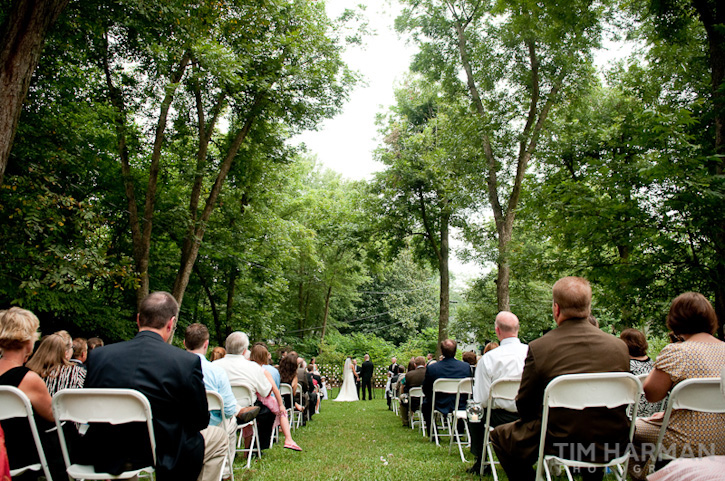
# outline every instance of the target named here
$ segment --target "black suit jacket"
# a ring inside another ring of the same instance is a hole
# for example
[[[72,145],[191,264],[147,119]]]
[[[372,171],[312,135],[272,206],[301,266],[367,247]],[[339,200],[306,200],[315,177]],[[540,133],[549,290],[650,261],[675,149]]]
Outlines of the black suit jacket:
[[[374,367],[373,363],[369,360],[363,362],[361,369],[361,377],[363,382],[369,381],[373,376]]]
[[[168,344],[156,333],[149,331],[140,331],[132,340],[92,350],[89,360],[85,388],[129,388],[138,390],[147,397],[152,409],[157,454],[156,479],[160,481],[196,480],[201,470],[204,452],[204,441],[200,431],[208,426],[209,417],[200,359],[195,355]],[[147,438],[145,426],[124,426],[94,425],[89,428],[84,441],[84,451],[96,468],[116,474],[128,467],[123,464],[139,465],[148,459],[148,444],[140,441]],[[99,449],[100,443],[94,439],[113,439],[115,445],[110,449]]]

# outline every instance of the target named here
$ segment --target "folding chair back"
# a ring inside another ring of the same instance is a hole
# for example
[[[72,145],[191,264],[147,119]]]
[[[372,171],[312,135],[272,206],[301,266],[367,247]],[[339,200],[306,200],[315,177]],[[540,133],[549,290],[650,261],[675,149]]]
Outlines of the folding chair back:
[[[286,396],[290,396],[289,397],[291,404],[290,408],[285,406],[287,412],[290,425],[292,428],[296,428],[295,420],[296,412],[294,406],[294,396],[291,385],[287,383],[281,383],[279,388],[280,394],[284,402]]]
[[[692,378],[680,382],[672,389],[657,440],[654,458],[675,459],[671,455],[663,452],[663,441],[671,415],[673,410],[686,410],[711,413],[725,413],[725,399],[720,390],[720,378]]]
[[[634,432],[638,401],[642,391],[641,383],[637,377],[629,373],[615,372],[598,373],[570,374],[556,377],[548,385],[544,394],[539,451],[536,474],[536,480],[551,479],[550,466],[554,464],[561,465],[569,473],[568,467],[616,467],[615,476],[622,480],[626,477],[629,454],[627,449],[622,456],[605,463],[596,463],[573,460],[551,455],[544,455],[544,450],[548,425],[549,412],[551,408],[562,408],[578,410],[593,407],[601,407],[611,409],[625,405],[632,405],[632,417],[628,437],[631,443]]]
[[[252,390],[248,387],[244,385],[232,385],[231,387],[238,404],[243,407],[252,406],[256,400],[256,396],[254,396]]]
[[[52,406],[66,470],[70,478],[77,479],[128,479],[136,477],[143,473],[153,473],[156,462],[156,448],[151,407],[147,399],[141,392],[130,389],[92,388],[62,390],[53,395]],[[96,472],[92,465],[71,464],[62,424],[65,420],[82,424],[95,423],[123,424],[141,422],[146,424],[153,462],[152,466],[127,471],[115,476],[108,473]]]
[[[451,453],[454,440],[458,446],[459,452],[462,462],[466,461],[463,451],[463,446],[470,446],[470,433],[467,416],[467,410],[458,408],[460,405],[461,395],[466,395],[469,400],[472,396],[473,392],[473,378],[460,379],[457,386],[454,408],[453,412],[449,414],[449,424],[452,428],[453,432],[450,438],[449,449],[449,456]],[[458,430],[458,419],[463,422],[465,430],[465,437],[463,440]]]
[[[15,418],[26,418],[28,422],[35,444],[39,459],[39,463],[23,466],[10,471],[11,476],[17,476],[29,470],[34,471],[42,470],[48,481],[52,480],[39,435],[33,412],[32,406],[27,396],[18,388],[11,386],[0,386],[0,421]],[[6,438],[6,441],[9,445],[14,440]]]
[[[481,476],[483,473],[487,458],[494,480],[498,481],[498,476],[495,465],[496,463],[493,459],[493,451],[490,442],[490,432],[493,428],[491,426],[491,413],[494,407],[494,403],[496,399],[514,401],[519,390],[521,378],[503,378],[495,381],[491,384],[487,401],[486,416],[484,430],[483,453],[481,465]]]
[[[423,436],[426,436],[425,421],[422,412],[422,404],[424,396],[422,389],[422,387],[413,387],[409,389],[408,397],[409,401],[409,422],[412,430],[417,422],[419,425]],[[418,398],[418,406],[416,410],[412,410],[413,398]],[[416,420],[416,415],[418,419]]]
[[[238,436],[236,452],[246,453],[247,457],[247,468],[251,468],[251,461],[253,452],[256,446],[257,455],[261,458],[261,450],[260,441],[256,419],[237,427]],[[238,404],[243,407],[247,407],[251,406],[255,403],[256,397],[251,389],[244,385],[232,385],[231,387]],[[243,428],[247,426],[252,426],[253,430],[253,436],[249,448],[244,447]]]
[[[456,394],[458,389],[459,378],[441,378],[434,381],[432,393],[430,441],[435,441],[436,445],[439,445],[439,438],[443,436],[451,436],[452,432],[450,424],[447,417],[441,412],[436,409],[436,395],[447,394]],[[441,421],[441,428],[443,432],[439,434],[437,422],[439,418]],[[453,408],[457,409],[458,405]]]
[[[206,395],[209,412],[219,410],[221,413],[222,425],[226,432],[226,424],[228,421],[224,408],[224,404],[222,396],[218,392],[207,390]],[[225,467],[229,466],[229,471],[231,474],[231,481],[234,481],[233,464],[233,451],[228,449],[220,477],[220,481],[224,478]]]

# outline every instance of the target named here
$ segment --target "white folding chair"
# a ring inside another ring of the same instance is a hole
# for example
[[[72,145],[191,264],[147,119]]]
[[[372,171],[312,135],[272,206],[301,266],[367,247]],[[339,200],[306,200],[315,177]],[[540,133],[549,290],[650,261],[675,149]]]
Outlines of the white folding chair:
[[[411,429],[415,429],[416,422],[420,428],[421,432],[424,437],[426,436],[426,430],[424,417],[422,411],[422,406],[424,395],[421,387],[413,387],[409,389],[408,397],[409,413],[409,422]],[[412,410],[413,398],[418,398],[418,406],[416,410]]]
[[[47,461],[43,449],[35,420],[31,403],[25,394],[18,388],[11,386],[0,386],[0,421],[15,418],[26,418],[28,422],[35,444],[39,460],[40,462],[10,470],[11,477],[17,476],[29,470],[34,471],[42,470],[48,481],[52,481]],[[12,443],[13,439],[5,439],[8,444]]]
[[[294,408],[294,403],[296,402],[304,409],[300,412],[296,412],[296,427],[299,428],[304,420],[305,412],[305,407],[302,389],[299,382],[296,387],[295,395],[296,399],[293,398],[293,410]]]
[[[206,395],[209,411],[213,411],[217,410],[221,412],[222,424],[222,428],[230,421],[224,410],[224,404],[223,399],[218,392],[206,390]],[[228,449],[222,468],[222,472],[220,476],[220,481],[223,479],[226,468],[228,467],[231,474],[231,481],[234,481],[233,465],[235,450]]]
[[[291,428],[296,429],[296,418],[297,414],[294,405],[295,401],[294,396],[291,385],[287,383],[281,383],[279,390],[284,402],[286,396],[289,396],[290,401],[291,405],[290,407],[285,406],[288,416],[289,423]]]
[[[398,416],[399,414],[399,409],[398,404],[399,400],[398,393],[398,381],[391,383],[391,407],[395,415]]]
[[[61,390],[53,396],[52,407],[63,457],[69,478],[88,480],[129,479],[141,476],[152,476],[156,462],[156,448],[151,407],[148,400],[141,392],[131,389],[99,388]],[[71,464],[68,449],[62,424],[65,420],[82,424],[95,423],[123,424],[141,422],[146,424],[153,464],[139,469],[128,470],[117,475],[96,471],[93,465]]]
[[[246,453],[247,459],[246,469],[251,468],[251,460],[256,445],[257,456],[261,458],[261,450],[260,441],[256,419],[255,419],[237,427],[238,436],[236,452]],[[248,407],[254,405],[254,398],[252,390],[246,386],[242,385],[232,385],[231,388],[239,406],[244,407]],[[244,447],[243,427],[252,426],[253,430],[253,434],[249,448]]]
[[[449,425],[453,431],[449,445],[449,456],[451,453],[454,441],[457,445],[462,462],[466,462],[462,447],[470,447],[471,441],[466,409],[459,409],[460,403],[461,395],[465,395],[470,398],[473,392],[473,378],[466,378],[460,380],[458,384],[453,412],[448,414],[449,420]],[[461,435],[458,431],[458,422],[460,419],[463,423],[466,437],[462,440]]]
[[[487,459],[490,466],[494,481],[498,481],[498,476],[495,465],[499,463],[493,459],[493,450],[490,441],[490,433],[493,429],[491,426],[491,413],[494,408],[494,404],[495,400],[515,401],[520,386],[521,378],[503,378],[495,381],[491,385],[487,401],[485,427],[484,425],[484,432],[483,449],[480,475],[483,475]]]
[[[663,459],[674,460],[677,456],[663,448],[663,441],[671,415],[673,410],[686,410],[711,413],[725,413],[725,400],[720,390],[720,378],[691,378],[678,383],[671,391],[657,440],[653,460]],[[690,450],[693,456],[685,456],[686,452],[680,457],[698,457],[704,453],[695,453],[694,450]]]
[[[436,409],[436,395],[445,394],[456,395],[460,379],[446,378],[441,378],[434,381],[431,408],[431,420],[430,441],[435,440],[436,445],[439,446],[439,437],[452,436],[452,429],[450,423],[450,417],[444,414]],[[440,420],[440,426],[437,424]],[[454,409],[458,408],[455,405]],[[439,426],[441,431],[439,433]]]
[[[535,480],[540,481],[545,478],[550,481],[552,469],[563,468],[569,480],[573,481],[569,467],[592,468],[610,468],[617,479],[622,481],[626,479],[629,456],[629,449],[625,449],[622,455],[607,462],[598,463],[567,459],[563,457],[544,454],[550,408],[561,408],[579,410],[591,407],[604,407],[612,409],[622,406],[632,406],[632,414],[628,437],[630,444],[633,437],[639,397],[642,391],[641,383],[637,377],[629,373],[615,372],[598,373],[570,374],[555,377],[547,386],[544,394],[539,451]]]

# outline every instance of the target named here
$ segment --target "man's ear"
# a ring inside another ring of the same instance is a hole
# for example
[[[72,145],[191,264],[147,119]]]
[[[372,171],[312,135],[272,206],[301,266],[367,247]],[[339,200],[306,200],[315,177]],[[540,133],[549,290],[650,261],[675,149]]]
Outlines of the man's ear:
[[[140,323],[140,314],[137,314],[136,320],[137,324],[137,328],[139,329],[141,328]]]

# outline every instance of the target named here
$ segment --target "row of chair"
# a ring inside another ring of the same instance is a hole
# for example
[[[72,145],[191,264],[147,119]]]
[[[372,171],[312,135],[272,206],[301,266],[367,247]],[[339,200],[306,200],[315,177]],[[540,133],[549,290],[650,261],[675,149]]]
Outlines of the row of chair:
[[[123,472],[117,475],[101,472],[96,472],[93,466],[77,464],[71,462],[62,424],[66,422],[73,422],[85,425],[92,423],[124,424],[134,422],[146,423],[154,466],[156,461],[155,440],[151,407],[146,397],[140,392],[130,389],[85,389],[61,390],[53,396],[52,405],[62,453],[68,475],[74,479],[128,479],[141,475],[149,475],[154,472],[153,465]],[[42,446],[31,403],[25,394],[15,386],[0,386],[0,420],[16,418],[27,418],[38,454],[39,462],[26,466],[19,467],[11,471],[11,476],[17,476],[29,470],[37,472],[42,470],[48,481],[52,481],[46,457]],[[238,427],[237,452],[243,453],[247,459],[246,467],[251,467],[251,460],[254,452],[261,456],[261,449],[256,419]],[[239,406],[251,406],[255,399],[252,392],[247,386],[232,386],[232,390]],[[208,410],[219,410],[226,422],[222,398],[217,392],[207,391]],[[288,411],[291,426],[298,427],[302,419],[302,413],[296,413],[293,402]],[[245,426],[252,426],[254,434],[250,446],[245,448],[241,432]],[[292,396],[292,390],[290,384],[281,384],[280,393]],[[233,458],[230,454],[225,460],[233,479]],[[302,391],[298,389],[294,397],[302,401]]]
[[[643,376],[638,377],[628,373],[585,373],[559,376],[549,383],[544,394],[542,417],[542,425],[536,474],[536,481],[551,480],[553,471],[565,470],[568,480],[573,479],[569,468],[609,468],[619,480],[625,480],[630,454],[628,449],[618,457],[603,463],[586,462],[545,454],[546,436],[550,408],[562,408],[580,410],[592,407],[605,407],[610,409],[626,405],[631,422],[628,437],[630,444],[633,438],[638,402],[642,393]],[[673,459],[663,452],[663,440],[672,411],[679,409],[715,413],[725,413],[725,398],[721,392],[721,381],[716,378],[700,378],[682,381],[671,391],[652,459]],[[470,434],[466,410],[459,409],[459,402],[462,395],[472,396],[472,378],[460,379],[439,379],[434,382],[432,405],[435,406],[436,394],[456,394],[455,411],[446,415],[434,409],[431,416],[430,440],[439,445],[440,437],[449,436],[449,455],[455,442],[458,446],[461,461],[466,461],[462,449],[470,445]],[[521,379],[499,379],[492,384],[487,402],[483,444],[484,448],[481,470],[481,476],[487,463],[490,467],[495,481],[499,481],[489,435],[492,430],[490,424],[491,412],[496,400],[515,400]],[[414,428],[413,419],[418,418],[420,427],[425,435],[425,429],[421,408],[414,412],[410,411],[410,426]],[[422,396],[422,388],[412,388],[408,396]],[[465,433],[458,433],[458,420],[464,421]]]

